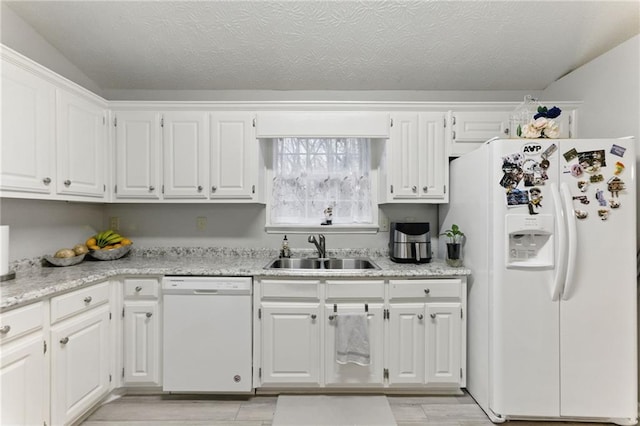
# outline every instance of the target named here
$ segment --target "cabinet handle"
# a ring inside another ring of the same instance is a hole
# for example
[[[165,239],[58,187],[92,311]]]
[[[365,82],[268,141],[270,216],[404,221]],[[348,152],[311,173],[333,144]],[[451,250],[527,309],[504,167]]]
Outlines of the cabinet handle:
[[[43,180],[43,182],[45,185],[49,185],[51,182],[51,178],[47,177],[46,176]]]
[[[413,193],[417,192],[417,186],[413,185],[415,186],[412,186],[412,192],[415,192]]]
[[[65,345],[69,342],[69,338],[67,337],[65,337],[60,340],[60,343],[64,345]]]
[[[92,297],[90,296],[88,296],[84,298],[84,302],[88,304],[89,303],[92,301]]]
[[[200,192],[204,189],[203,188],[200,184],[197,188],[197,191]]]
[[[67,185],[67,187],[71,185],[71,181],[67,179],[68,180],[66,180],[63,182],[66,187]]]
[[[216,186],[212,186],[211,189],[212,192],[216,192],[217,191],[217,187]]]
[[[147,318],[149,318],[153,315],[152,314],[151,312],[147,312],[146,315]]]
[[[154,186],[149,186],[149,191],[152,192],[156,189],[155,188]]]
[[[317,316],[316,314],[311,314],[311,319],[314,320],[318,317]]]
[[[11,327],[8,325],[6,325],[0,328],[0,334],[6,334],[10,331]]]
[[[430,289],[429,288],[425,288],[427,289],[424,289],[424,293],[427,295],[430,293]]]
[[[436,314],[435,313],[431,313],[430,316],[433,320],[434,319],[436,318]]]
[[[333,315],[329,315],[331,316],[328,316],[329,321],[330,321],[334,320],[335,316]]]
[[[427,193],[428,191],[428,187],[426,186],[425,185],[422,189],[424,193]]]
[[[135,289],[136,292],[140,292],[142,289],[142,287],[140,286],[136,286]]]
[[[420,320],[422,320],[424,318],[422,314],[418,314],[417,318]]]

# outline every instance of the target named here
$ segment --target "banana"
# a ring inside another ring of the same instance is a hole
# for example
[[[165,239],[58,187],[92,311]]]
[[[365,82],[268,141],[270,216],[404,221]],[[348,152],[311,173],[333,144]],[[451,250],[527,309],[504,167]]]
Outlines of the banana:
[[[108,245],[115,244],[121,242],[123,239],[123,237],[117,234],[115,234],[111,236],[105,241],[107,246]]]

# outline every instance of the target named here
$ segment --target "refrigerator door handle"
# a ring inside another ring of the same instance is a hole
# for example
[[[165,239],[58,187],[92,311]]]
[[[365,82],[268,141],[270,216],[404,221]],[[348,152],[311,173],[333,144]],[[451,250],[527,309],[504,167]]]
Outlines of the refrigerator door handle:
[[[552,301],[558,301],[560,297],[565,279],[565,267],[567,260],[567,233],[565,217],[565,213],[559,191],[557,185],[550,186],[554,205],[556,222],[556,229],[555,233],[558,240],[558,253],[556,256],[556,272],[553,281],[552,296]]]
[[[577,254],[577,226],[572,204],[572,199],[569,188],[567,183],[562,183],[561,188],[562,196],[564,203],[565,210],[567,218],[568,249],[567,258],[567,269],[564,288],[562,295],[562,300],[568,300],[572,288],[574,284],[574,277]]]

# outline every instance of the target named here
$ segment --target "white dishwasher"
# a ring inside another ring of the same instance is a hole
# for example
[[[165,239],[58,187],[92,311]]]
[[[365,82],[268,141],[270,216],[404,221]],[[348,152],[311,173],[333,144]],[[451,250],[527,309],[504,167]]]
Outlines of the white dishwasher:
[[[224,277],[168,276],[163,279],[163,390],[171,392],[251,392],[252,386],[252,277]]]

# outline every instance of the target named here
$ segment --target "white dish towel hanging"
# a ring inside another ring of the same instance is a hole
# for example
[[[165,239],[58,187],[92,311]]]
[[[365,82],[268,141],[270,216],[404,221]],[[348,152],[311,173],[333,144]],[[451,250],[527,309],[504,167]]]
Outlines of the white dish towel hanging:
[[[342,314],[336,315],[336,338],[335,342],[336,352],[336,362],[340,364],[354,363],[359,365],[366,366],[371,364],[370,348],[368,324],[368,316],[366,313],[358,314]]]

